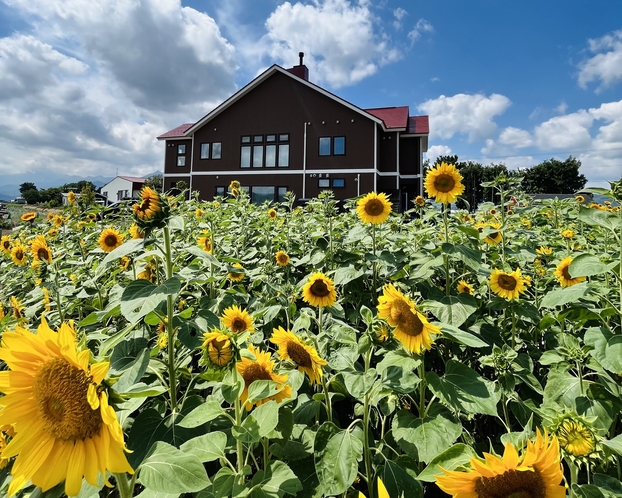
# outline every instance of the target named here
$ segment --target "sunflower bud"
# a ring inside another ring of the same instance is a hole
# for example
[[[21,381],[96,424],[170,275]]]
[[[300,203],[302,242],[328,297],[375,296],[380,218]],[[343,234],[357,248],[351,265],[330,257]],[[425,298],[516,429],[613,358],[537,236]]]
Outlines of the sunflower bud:
[[[218,329],[212,329],[211,331],[204,334],[204,341],[201,347],[203,351],[202,362],[205,365],[220,368],[227,366],[231,362],[234,357],[234,349],[230,338],[225,331]]]
[[[140,193],[140,202],[133,206],[134,215],[136,223],[139,227],[146,229],[162,228],[166,225],[170,212],[170,207],[167,199],[163,196],[149,187],[144,187]]]

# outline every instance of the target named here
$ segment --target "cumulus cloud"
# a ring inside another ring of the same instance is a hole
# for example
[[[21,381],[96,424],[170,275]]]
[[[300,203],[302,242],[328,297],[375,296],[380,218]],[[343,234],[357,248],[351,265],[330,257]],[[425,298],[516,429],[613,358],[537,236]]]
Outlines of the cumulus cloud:
[[[513,146],[517,148],[523,148],[531,146],[533,144],[533,140],[530,133],[524,130],[518,128],[512,127],[506,127],[501,133],[499,137],[499,142],[504,145],[508,145]]]
[[[442,95],[438,98],[429,100],[418,106],[419,110],[429,115],[431,124],[430,129],[432,138],[450,139],[457,134],[467,134],[469,142],[485,139],[492,136],[496,129],[496,124],[493,119],[496,116],[504,113],[512,102],[506,97],[499,94],[493,94],[488,97],[480,94],[457,94],[450,97]]]
[[[443,156],[452,155],[452,151],[451,148],[445,145],[434,145],[429,147],[427,152],[425,153],[425,157],[433,164],[439,156]]]
[[[402,25],[402,19],[407,15],[407,11],[400,7],[396,9],[393,12],[395,19],[393,23],[394,27],[398,30],[401,29]]]
[[[610,34],[608,34],[598,39],[590,39],[588,43],[590,52],[594,53],[595,55],[579,64],[579,68],[578,83],[582,88],[586,88],[588,84],[594,81],[600,81],[600,85],[596,88],[597,93],[603,89],[609,87],[622,80],[622,30],[618,30]]]
[[[589,130],[595,118],[591,114],[583,109],[578,112],[552,118],[545,122],[535,127],[534,131],[535,143],[540,149],[549,150],[571,150],[580,149],[589,146],[591,139]]]
[[[310,4],[285,2],[276,8],[266,21],[267,34],[262,39],[263,49],[273,62],[291,61],[291,53],[305,52],[305,64],[309,67],[311,80],[321,84],[325,83],[335,88],[351,85],[376,73],[379,67],[399,59],[400,54],[383,31],[378,20],[370,10],[368,2],[362,1],[351,3],[346,0],[317,0]]]
[[[423,33],[430,33],[434,31],[433,26],[429,22],[422,18],[418,20],[418,21],[413,29],[408,33],[408,37],[411,41],[411,44],[415,42],[421,37]]]

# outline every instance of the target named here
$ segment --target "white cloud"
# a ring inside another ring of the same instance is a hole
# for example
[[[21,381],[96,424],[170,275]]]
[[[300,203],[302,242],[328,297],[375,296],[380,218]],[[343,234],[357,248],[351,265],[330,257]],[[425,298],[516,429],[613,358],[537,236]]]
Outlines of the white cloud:
[[[579,66],[578,84],[583,88],[586,88],[588,83],[595,81],[600,81],[600,85],[596,88],[597,93],[603,89],[608,87],[622,80],[622,30],[619,30],[600,38],[589,40],[589,50],[596,55],[582,62]]]
[[[452,151],[450,147],[443,145],[435,145],[430,147],[429,147],[427,152],[425,153],[425,157],[430,160],[432,164],[436,161],[437,157],[451,155]]]
[[[493,118],[504,113],[512,102],[506,97],[499,94],[493,94],[489,97],[479,94],[457,94],[451,97],[447,97],[443,95],[436,99],[429,100],[418,106],[419,110],[430,116],[430,134],[431,138],[451,139],[455,134],[467,134],[469,142],[487,138],[492,136],[497,128]]]
[[[411,41],[412,44],[419,39],[423,33],[430,33],[434,31],[433,26],[429,22],[422,18],[418,20],[418,21],[413,29],[408,33],[408,37]]]
[[[562,101],[555,109],[555,113],[556,112],[559,114],[565,114],[568,108],[568,104],[563,100]]]
[[[591,138],[589,130],[595,118],[588,112],[583,109],[578,112],[552,118],[534,128],[534,137],[536,145],[541,149],[546,150],[573,150],[580,149],[590,146]]]
[[[396,20],[392,23],[397,30],[401,29],[402,25],[402,19],[408,14],[406,10],[400,7],[399,7],[393,11],[393,14]]]
[[[325,83],[336,88],[353,84],[376,73],[379,67],[399,59],[401,53],[393,47],[387,35],[383,33],[367,2],[350,3],[346,0],[316,0],[311,4],[294,3],[286,2],[277,7],[266,21],[266,28],[268,32],[262,40],[264,54],[268,55],[271,61],[291,61],[291,53],[305,52],[305,64],[309,67],[310,77],[314,82]]]
[[[523,148],[531,146],[533,144],[533,140],[531,135],[528,131],[513,127],[507,127],[501,132],[498,142],[504,145],[509,145],[518,148]]]

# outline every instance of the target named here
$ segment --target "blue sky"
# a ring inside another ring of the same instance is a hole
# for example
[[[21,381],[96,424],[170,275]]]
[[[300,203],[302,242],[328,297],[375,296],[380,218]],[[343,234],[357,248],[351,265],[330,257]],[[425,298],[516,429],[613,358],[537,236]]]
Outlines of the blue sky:
[[[511,168],[529,167],[551,157],[578,157],[590,185],[603,185],[622,176],[622,2],[613,0],[533,1],[470,0],[400,1],[323,0],[292,2],[235,0],[219,1],[121,0],[0,0],[0,186],[9,173],[42,171],[84,175],[147,174],[162,167],[164,146],[154,138],[181,123],[196,121],[274,62],[288,68],[298,62],[298,51],[304,51],[311,80],[362,108],[408,104],[412,114],[430,115],[430,159],[447,152],[487,164],[503,162]]]

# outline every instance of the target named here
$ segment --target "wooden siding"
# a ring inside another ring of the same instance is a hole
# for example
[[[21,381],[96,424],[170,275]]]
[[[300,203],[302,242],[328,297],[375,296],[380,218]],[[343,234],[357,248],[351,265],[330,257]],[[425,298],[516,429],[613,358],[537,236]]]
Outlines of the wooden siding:
[[[186,139],[182,140],[167,140],[165,147],[165,165],[164,172],[167,174],[177,174],[190,173],[191,155],[191,149],[192,143],[191,139]],[[186,145],[186,162],[185,160],[186,165],[182,167],[177,166],[178,150],[178,145]]]
[[[420,146],[420,137],[402,137],[400,141],[399,161],[400,163],[400,174],[405,175],[413,175],[421,173],[420,161],[421,157]]]
[[[378,170],[382,172],[397,172],[397,152],[398,136],[396,132],[389,132],[385,133],[379,130],[378,135]]]

